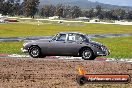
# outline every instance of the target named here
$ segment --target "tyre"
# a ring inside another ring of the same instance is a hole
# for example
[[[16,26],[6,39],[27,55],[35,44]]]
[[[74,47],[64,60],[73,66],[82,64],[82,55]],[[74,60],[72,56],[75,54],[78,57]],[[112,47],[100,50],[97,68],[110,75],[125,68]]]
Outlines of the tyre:
[[[88,48],[84,49],[83,49],[81,53],[82,59],[87,60],[94,60],[96,58],[92,50]]]
[[[43,58],[44,57],[41,53],[41,49],[37,46],[31,46],[29,50],[29,55],[34,58]]]
[[[87,81],[87,78],[83,76],[78,76],[77,78],[77,82],[80,86],[84,85]]]

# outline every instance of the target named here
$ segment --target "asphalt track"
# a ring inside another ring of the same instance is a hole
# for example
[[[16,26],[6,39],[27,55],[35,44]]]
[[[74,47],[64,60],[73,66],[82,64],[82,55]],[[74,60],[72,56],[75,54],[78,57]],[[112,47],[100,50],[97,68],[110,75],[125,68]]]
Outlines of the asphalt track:
[[[31,37],[0,37],[0,42],[14,42],[27,41],[35,40],[46,39],[50,39],[54,36],[33,36]],[[92,34],[87,36],[90,38],[107,38],[120,37],[127,37],[132,36],[132,34]]]

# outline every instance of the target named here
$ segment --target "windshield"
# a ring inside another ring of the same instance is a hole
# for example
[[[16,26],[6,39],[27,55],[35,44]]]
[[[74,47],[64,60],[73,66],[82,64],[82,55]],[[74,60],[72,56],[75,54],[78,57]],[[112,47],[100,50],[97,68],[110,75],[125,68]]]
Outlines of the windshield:
[[[65,41],[66,39],[66,34],[59,34],[59,35],[56,40],[57,41]]]
[[[54,40],[59,41],[65,41],[66,37],[66,34],[58,34],[52,38],[52,41],[56,41]]]
[[[59,34],[55,35],[51,40],[53,41],[57,39],[59,35]]]

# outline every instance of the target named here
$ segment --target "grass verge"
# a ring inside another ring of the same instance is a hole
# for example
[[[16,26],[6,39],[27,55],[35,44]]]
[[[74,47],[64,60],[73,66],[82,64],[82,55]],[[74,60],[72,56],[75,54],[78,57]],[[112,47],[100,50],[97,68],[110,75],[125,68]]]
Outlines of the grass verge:
[[[118,38],[103,38],[91,39],[94,40],[103,44],[107,46],[110,50],[110,55],[107,57],[111,58],[116,58],[116,59],[120,58],[118,59],[123,58],[132,58],[132,37],[127,37],[123,38],[125,37],[122,37]],[[22,54],[20,48],[21,50],[23,42],[4,42],[6,43],[2,42],[4,43],[0,43],[0,46],[3,46],[1,47],[0,48],[0,54]]]
[[[0,44],[1,47],[0,48],[0,54],[22,54],[21,50],[23,43],[24,42],[3,42],[1,43]]]
[[[125,58],[132,58],[132,37],[122,37],[118,38],[108,38],[98,39],[94,39],[94,40],[99,42],[107,46],[110,50],[110,55],[107,57],[114,58],[118,58],[116,59]]]
[[[132,33],[132,26],[115,25],[99,24],[92,24],[76,23],[68,23],[58,24],[53,23],[49,24],[41,23],[39,27],[36,23],[32,23],[32,25],[30,21],[30,24],[26,23],[20,23],[4,24],[0,24],[0,37],[18,37],[35,36],[41,36],[50,35],[54,35],[59,32],[79,32],[87,34],[111,34],[128,33]],[[69,25],[71,26],[68,26]]]

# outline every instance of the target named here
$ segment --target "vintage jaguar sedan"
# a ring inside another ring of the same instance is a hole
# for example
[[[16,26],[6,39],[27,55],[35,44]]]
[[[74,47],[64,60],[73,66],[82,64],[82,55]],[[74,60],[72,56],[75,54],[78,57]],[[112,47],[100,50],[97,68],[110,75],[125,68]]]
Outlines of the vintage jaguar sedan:
[[[87,60],[93,60],[98,56],[105,56],[109,55],[109,51],[106,46],[105,46],[101,44],[90,40],[87,35],[85,35],[81,33],[67,32],[62,32],[64,33],[59,33],[51,39],[49,40],[38,40],[30,42],[25,43],[23,44],[23,48],[21,50],[26,53],[29,53],[30,56],[34,58],[42,58],[48,56],[69,56],[78,57],[82,57],[82,59]]]

